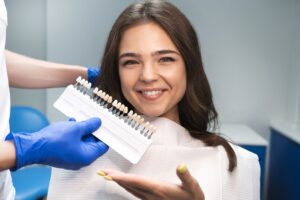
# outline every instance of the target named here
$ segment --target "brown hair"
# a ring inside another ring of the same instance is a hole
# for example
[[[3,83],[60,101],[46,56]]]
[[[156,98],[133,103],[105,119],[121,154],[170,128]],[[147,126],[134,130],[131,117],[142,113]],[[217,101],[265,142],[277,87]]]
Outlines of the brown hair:
[[[188,130],[192,137],[202,140],[207,146],[223,146],[227,154],[229,161],[229,171],[233,171],[237,164],[236,154],[230,145],[225,139],[218,135],[207,131],[211,128],[215,129],[218,123],[218,115],[214,106],[210,86],[203,67],[201,55],[196,32],[186,17],[172,4],[161,0],[145,0],[131,5],[123,11],[114,24],[108,38],[101,65],[101,75],[97,81],[97,86],[106,91],[116,98],[127,104],[131,109],[132,106],[124,97],[121,90],[118,68],[119,45],[124,31],[130,27],[142,22],[154,22],[164,29],[171,39],[181,54],[185,63],[187,78],[187,87],[184,95],[178,106],[179,110],[180,124]]]

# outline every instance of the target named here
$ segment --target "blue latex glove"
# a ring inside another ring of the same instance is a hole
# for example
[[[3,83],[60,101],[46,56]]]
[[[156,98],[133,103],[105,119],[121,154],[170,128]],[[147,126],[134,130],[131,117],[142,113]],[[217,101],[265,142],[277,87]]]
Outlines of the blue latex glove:
[[[34,164],[40,164],[49,165],[55,167],[75,170],[87,165],[88,165],[108,150],[108,146],[90,134],[101,126],[101,120],[98,118],[92,118],[81,122],[77,122],[73,120],[64,122],[60,122],[49,126],[35,133],[11,133],[10,137],[12,136],[16,149],[16,155],[17,159],[15,170],[27,165]]]
[[[96,80],[99,75],[100,75],[101,71],[99,67],[90,67],[89,65],[88,69],[87,74],[88,72],[88,81],[92,84],[92,88],[96,83]]]

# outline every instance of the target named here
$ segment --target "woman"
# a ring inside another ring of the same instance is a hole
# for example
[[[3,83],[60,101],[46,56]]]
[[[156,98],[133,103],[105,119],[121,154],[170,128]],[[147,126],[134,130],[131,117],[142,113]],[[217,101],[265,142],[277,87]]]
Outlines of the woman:
[[[52,178],[49,194],[49,198],[108,199],[248,199],[259,199],[259,167],[257,156],[239,147],[230,144],[223,138],[208,131],[217,126],[217,113],[213,104],[211,90],[203,68],[197,37],[193,28],[185,16],[173,5],[164,1],[144,1],[134,4],[125,9],[113,26],[108,39],[102,63],[102,74],[97,83],[98,87],[125,103],[136,112],[145,116],[157,126],[157,132],[153,137],[153,143],[137,165],[132,165],[118,157],[114,152],[110,151],[90,166],[78,174],[70,172],[55,172]],[[98,174],[106,179],[100,179],[95,176],[95,169],[102,169]],[[65,186],[59,193],[59,188],[63,185],[71,188],[68,193]],[[173,171],[180,162],[186,163],[177,166],[177,174]],[[76,194],[71,193],[76,190]]]

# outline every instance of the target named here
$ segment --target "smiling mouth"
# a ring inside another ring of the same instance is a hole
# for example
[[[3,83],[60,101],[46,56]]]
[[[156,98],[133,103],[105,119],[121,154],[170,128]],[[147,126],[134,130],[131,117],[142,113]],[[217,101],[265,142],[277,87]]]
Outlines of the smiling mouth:
[[[155,100],[159,98],[163,93],[163,90],[159,89],[161,90],[143,90],[139,91],[139,92],[143,98],[144,98],[148,100]]]

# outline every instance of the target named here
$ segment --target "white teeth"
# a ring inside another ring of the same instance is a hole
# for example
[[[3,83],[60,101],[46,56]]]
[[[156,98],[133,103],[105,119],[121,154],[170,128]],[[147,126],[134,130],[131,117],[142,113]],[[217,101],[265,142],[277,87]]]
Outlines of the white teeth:
[[[142,94],[145,95],[150,96],[154,96],[162,93],[162,90],[154,90],[150,91],[142,91]]]

